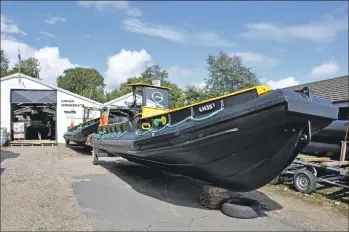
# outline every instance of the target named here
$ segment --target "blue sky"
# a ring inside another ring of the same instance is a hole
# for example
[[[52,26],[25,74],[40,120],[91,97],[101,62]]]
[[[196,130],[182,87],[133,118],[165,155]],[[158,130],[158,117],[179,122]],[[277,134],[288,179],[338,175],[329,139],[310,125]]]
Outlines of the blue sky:
[[[128,77],[137,75],[151,64],[159,64],[169,72],[171,80],[181,86],[188,84],[200,85],[207,74],[205,67],[208,54],[216,55],[221,51],[242,56],[246,65],[260,77],[262,82],[270,85],[274,88],[319,80],[348,74],[348,3],[343,1],[275,2],[217,2],[213,1],[173,2],[115,2],[111,1],[93,2],[39,2],[18,2],[2,2],[1,15],[1,47],[14,64],[17,54],[19,41],[22,57],[34,56],[38,58],[42,66],[41,76],[50,83],[54,83],[56,78],[66,68],[80,66],[96,68],[104,77],[109,89],[115,88]]]

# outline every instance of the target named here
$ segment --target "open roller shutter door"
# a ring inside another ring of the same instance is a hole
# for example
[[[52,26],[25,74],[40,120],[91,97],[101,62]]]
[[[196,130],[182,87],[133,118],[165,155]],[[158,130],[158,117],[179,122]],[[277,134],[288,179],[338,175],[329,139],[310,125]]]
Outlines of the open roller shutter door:
[[[37,103],[56,104],[57,102],[57,91],[55,90],[12,90],[11,93],[11,103]]]

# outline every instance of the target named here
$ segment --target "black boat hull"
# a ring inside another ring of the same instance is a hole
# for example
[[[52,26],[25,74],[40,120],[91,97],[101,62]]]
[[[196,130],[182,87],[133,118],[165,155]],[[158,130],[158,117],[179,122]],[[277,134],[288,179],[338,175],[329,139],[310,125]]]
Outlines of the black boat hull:
[[[96,135],[91,138],[91,146],[117,154],[131,161],[161,168],[205,181],[219,187],[230,189],[237,192],[251,191],[260,188],[269,182],[293,161],[300,152],[309,143],[312,133],[329,125],[338,116],[338,109],[328,102],[317,99],[310,100],[303,94],[280,90],[264,94],[262,97],[252,98],[247,101],[235,104],[234,107],[227,107],[220,113],[205,121],[200,122],[192,121],[179,125],[174,128],[167,128],[155,134],[150,133],[139,136],[134,132],[127,132],[122,136],[116,139]]]
[[[95,133],[97,133],[99,126],[99,120],[94,119],[94,122],[93,122],[89,125],[86,127],[82,128],[82,129],[70,132],[69,131],[64,134],[63,137],[66,141],[72,141],[77,144],[81,145],[85,145],[87,141],[87,137],[92,134]],[[112,115],[109,119],[109,123],[115,123],[117,120],[117,118],[113,116]]]
[[[340,156],[342,143],[341,142],[345,140],[345,135],[348,124],[348,120],[337,120],[332,122],[329,126],[321,130],[312,136],[311,142],[302,150],[303,155],[304,154],[321,157],[328,157],[334,160],[339,160]],[[347,155],[345,160],[349,160],[349,155]],[[347,147],[347,154],[349,154],[349,147]]]
[[[329,143],[315,142],[311,141],[302,151],[303,154],[315,156],[320,157],[328,157],[332,159],[330,160],[339,160],[341,151],[341,145],[340,143],[334,144]],[[349,161],[349,147],[347,147],[346,152],[346,160]]]
[[[316,142],[325,143],[340,144],[342,140],[343,142],[344,140],[346,131],[349,121],[347,120],[337,120],[333,122],[327,127],[314,134],[312,138],[312,141]]]
[[[64,139],[67,141],[72,141],[77,144],[82,145],[83,145],[86,143],[88,135],[92,134],[97,132],[99,126],[99,122],[94,122],[94,123],[90,125],[90,126],[74,132],[68,132],[63,135]]]

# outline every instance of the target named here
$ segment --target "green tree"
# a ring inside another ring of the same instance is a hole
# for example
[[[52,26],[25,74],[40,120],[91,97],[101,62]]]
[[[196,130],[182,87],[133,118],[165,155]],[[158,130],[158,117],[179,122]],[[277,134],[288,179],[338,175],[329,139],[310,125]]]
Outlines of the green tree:
[[[115,89],[109,93],[106,94],[106,101],[110,101],[115,99],[123,95],[120,95],[120,91],[117,89]]]
[[[104,88],[105,86],[104,79],[96,69],[90,68],[86,68],[78,67],[76,68],[72,68],[64,70],[63,74],[57,78],[57,86],[77,94],[81,95],[99,102],[105,102]]]
[[[199,102],[204,100],[208,98],[208,97],[204,90],[194,85],[186,85],[183,91],[183,92],[182,96],[178,99],[177,103],[177,107],[178,107],[186,105],[183,103],[187,102],[187,104],[191,104]]]
[[[183,94],[183,91],[175,84],[170,82],[170,81],[165,80],[162,82],[162,86],[167,87],[170,89],[169,99],[170,103],[170,107],[171,109],[176,108],[182,106],[178,101]]]
[[[226,53],[222,52],[216,57],[210,54],[207,59],[207,64],[208,76],[205,80],[206,88],[207,93],[212,97],[220,96],[220,95],[251,87],[260,84],[258,79],[256,75],[250,69],[246,67],[242,64],[243,60],[241,57],[237,56],[229,57]]]
[[[9,61],[6,57],[3,50],[1,48],[1,55],[0,59],[1,63],[0,69],[1,73],[0,76],[3,77],[7,75],[9,67]]]
[[[39,61],[35,58],[34,57],[30,57],[30,58],[20,61],[20,71],[19,68],[19,63],[16,63],[14,67],[8,72],[8,76],[9,75],[20,72],[31,77],[35,78],[40,79],[40,72],[41,70]]]
[[[162,70],[161,66],[157,65],[152,65],[154,66],[149,67],[142,73],[141,74],[140,78],[144,81],[145,81],[149,80],[150,82],[153,80],[159,80],[162,82],[168,78],[168,74],[167,71],[163,70]]]

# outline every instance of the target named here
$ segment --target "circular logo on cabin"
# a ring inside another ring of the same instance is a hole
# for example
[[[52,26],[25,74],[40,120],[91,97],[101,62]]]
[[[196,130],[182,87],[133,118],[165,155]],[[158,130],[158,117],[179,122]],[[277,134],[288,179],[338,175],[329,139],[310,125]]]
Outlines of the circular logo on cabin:
[[[162,102],[163,98],[163,96],[159,91],[158,93],[157,91],[153,93],[152,96],[152,100],[157,103],[158,103]]]

